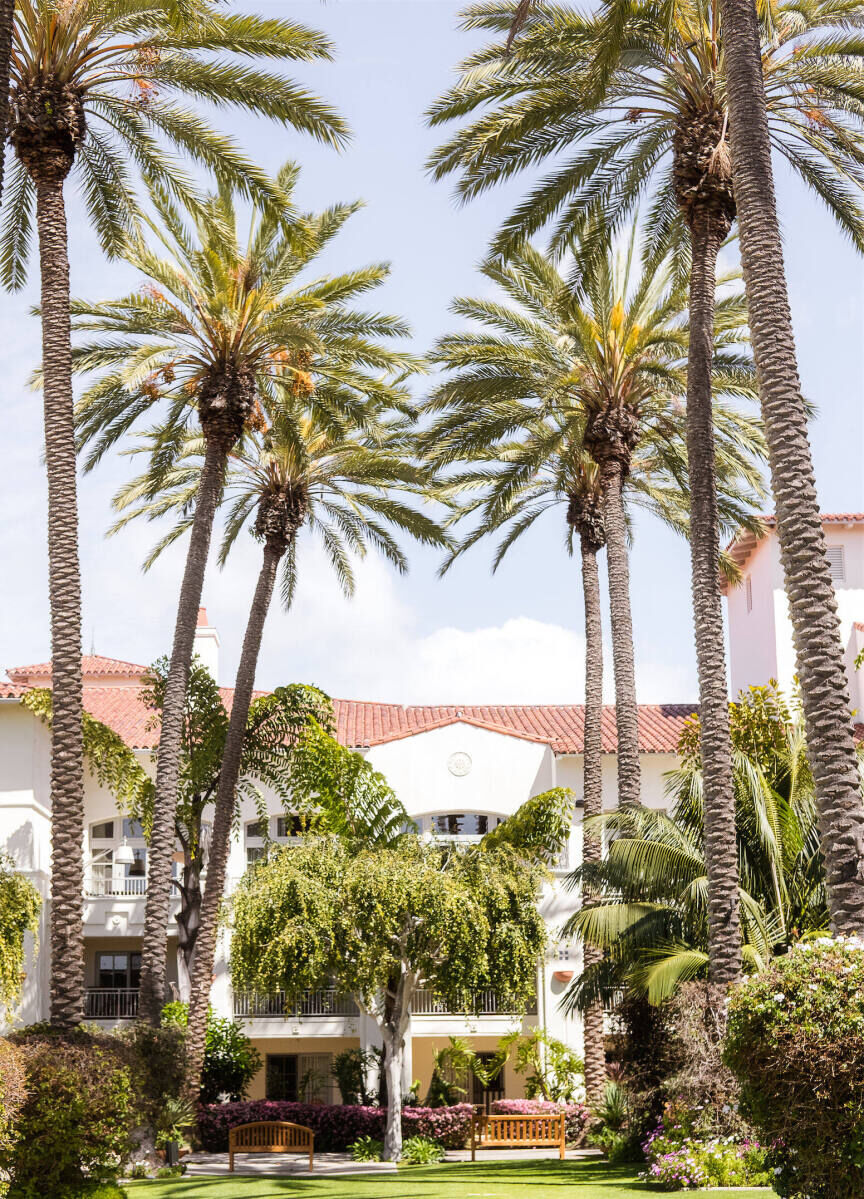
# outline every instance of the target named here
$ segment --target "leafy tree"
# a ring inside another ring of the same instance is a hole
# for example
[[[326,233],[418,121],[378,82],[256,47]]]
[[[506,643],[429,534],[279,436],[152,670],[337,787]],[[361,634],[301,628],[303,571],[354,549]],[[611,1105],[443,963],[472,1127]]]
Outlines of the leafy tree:
[[[537,907],[538,891],[547,872],[537,857],[515,849],[502,834],[495,845],[462,851],[423,841],[409,833],[388,845],[348,845],[337,837],[309,838],[302,846],[284,849],[245,877],[234,897],[231,967],[235,986],[261,990],[321,986],[335,976],[377,1025],[383,1040],[388,1102],[384,1148],[385,1160],[398,1160],[401,1150],[402,1060],[412,996],[418,987],[429,987],[460,1009],[470,1010],[472,991],[491,986],[514,1004],[524,1004],[536,985],[537,959],[546,942],[546,927]],[[545,847],[550,853],[561,846],[569,828],[569,795],[556,790],[547,794],[546,804],[559,814],[555,841]]]
[[[0,1006],[4,1009],[8,1020],[20,999],[22,983],[22,973],[25,956],[25,939],[27,932],[35,936],[38,931],[41,897],[31,882],[16,871],[12,859],[0,855]]]
[[[702,766],[699,751],[700,722],[694,718],[681,738],[682,765],[667,776],[673,807],[669,816],[650,811],[607,814],[598,822],[611,838],[606,859],[573,872],[572,884],[587,883],[601,896],[598,907],[575,914],[569,927],[604,951],[603,961],[589,968],[567,993],[567,1005],[580,1007],[623,986],[655,1003],[667,998],[683,982],[703,975],[708,962]],[[828,921],[812,779],[800,719],[774,688],[753,688],[729,707],[732,736],[744,963],[749,970],[760,969],[801,937],[824,931]]]
[[[5,218],[0,245],[0,278],[13,289],[24,284],[35,203],[41,286],[45,455],[48,483],[48,538],[55,732],[51,772],[52,814],[51,1019],[60,1026],[76,1025],[83,1015],[83,935],[81,905],[83,786],[80,576],[77,541],[76,466],[72,393],[68,244],[64,185],[76,167],[87,215],[107,253],[117,254],[139,213],[129,163],[146,184],[197,204],[190,177],[173,152],[275,206],[282,202],[277,190],[234,144],[177,101],[191,97],[260,113],[337,145],[344,139],[344,127],[333,111],[280,75],[245,65],[242,61],[328,58],[330,48],[325,38],[292,22],[231,13],[205,0],[181,4],[124,0],[18,0],[12,37],[11,78],[3,69],[6,12],[0,15],[0,83],[6,83],[11,118],[5,132],[16,157],[6,191]]]
[[[736,216],[740,217],[742,250],[784,566],[823,817],[834,916],[838,928],[859,929],[864,908],[864,809],[860,803],[840,641],[830,613],[833,601],[796,363],[773,188],[771,145],[822,199],[859,247],[864,246],[864,224],[858,192],[864,181],[862,51],[854,26],[860,19],[860,4],[771,2],[760,9],[732,0],[719,5],[609,0],[588,13],[557,4],[496,2],[471,5],[464,25],[511,35],[469,57],[456,86],[431,109],[434,125],[481,112],[435,153],[431,163],[437,177],[457,171],[461,196],[469,198],[544,160],[553,166],[507,220],[495,246],[505,250],[553,222],[553,246],[575,250],[578,270],[596,258],[646,193],[651,193],[649,258],[690,235],[681,267],[690,271],[691,351],[688,366],[688,450],[693,474],[693,595],[706,773],[713,972],[718,983],[734,979],[739,965],[734,915],[735,876],[723,851],[732,842],[733,807],[720,596],[715,575],[719,538],[712,458],[710,365],[716,255]]]
[[[181,966],[181,994],[188,999],[190,977],[201,925],[202,872],[208,864],[213,816],[230,719],[219,687],[197,657],[192,664],[185,704],[179,791],[175,817],[175,835],[183,854],[181,877],[172,881],[181,899],[177,917],[179,962]],[[248,709],[240,768],[233,792],[232,823],[235,827],[241,801],[253,801],[264,816],[265,808],[262,786],[268,788],[287,805],[291,802],[292,757],[286,746],[295,730],[298,708],[311,699],[313,715],[307,717],[317,728],[329,726],[332,719],[331,703],[324,695],[309,688],[284,687],[252,701]],[[153,725],[159,726],[169,665],[165,657],[156,662],[145,677],[141,702],[153,711]],[[149,843],[152,834],[154,789],[148,778],[149,786],[132,796],[127,808],[140,821]],[[117,799],[123,806],[122,792]]]
[[[525,1078],[526,1097],[553,1102],[568,1102],[574,1099],[583,1084],[584,1066],[582,1059],[565,1043],[549,1034],[545,1028],[538,1027],[525,1034],[515,1031],[501,1039],[496,1057],[499,1071],[511,1057],[514,1070]]]
[[[190,236],[180,215],[166,199],[159,204],[161,224],[152,229],[165,257],[141,235],[128,241],[124,255],[153,283],[116,302],[75,306],[76,327],[95,334],[76,354],[78,369],[101,372],[78,405],[80,441],[91,444],[88,466],[147,416],[159,415],[149,475],[138,498],[152,505],[172,479],[166,477],[191,428],[201,431],[203,450],[191,518],[178,523],[174,536],[191,530],[165,696],[156,781],[156,801],[142,963],[142,1016],[155,1021],[164,996],[165,952],[157,931],[166,922],[185,693],[212,525],[222,495],[230,452],[245,433],[272,428],[275,411],[282,405],[289,428],[304,399],[316,410],[319,427],[332,431],[371,420],[381,408],[406,406],[406,394],[393,377],[411,368],[416,360],[385,345],[387,339],[407,336],[405,324],[394,317],[354,310],[353,300],[383,283],[389,269],[380,264],[337,275],[307,279],[305,273],[359,206],[339,204],[322,213],[300,216],[286,229],[282,213],[256,210],[245,245],[241,239],[233,195],[225,188],[191,213],[195,236]],[[271,496],[272,543],[265,564],[269,574],[287,550],[304,506],[283,503],[278,488]],[[290,205],[298,170],[289,163],[279,173],[274,186]],[[235,533],[250,511],[241,505],[242,517],[235,512]],[[356,525],[343,532],[349,544],[356,540]],[[189,1044],[200,1039],[194,1019]],[[303,442],[294,425],[295,449]],[[324,543],[340,557],[325,532]],[[244,725],[239,714],[234,741]],[[158,503],[147,515],[158,516]]]
[[[208,1009],[206,1024],[205,1048],[198,1100],[205,1104],[219,1102],[225,1095],[232,1103],[246,1099],[250,1083],[263,1065],[261,1056],[236,1021],[218,1016]],[[187,1030],[189,1010],[185,1003],[172,1002],[164,1006],[161,1018],[163,1024]]]

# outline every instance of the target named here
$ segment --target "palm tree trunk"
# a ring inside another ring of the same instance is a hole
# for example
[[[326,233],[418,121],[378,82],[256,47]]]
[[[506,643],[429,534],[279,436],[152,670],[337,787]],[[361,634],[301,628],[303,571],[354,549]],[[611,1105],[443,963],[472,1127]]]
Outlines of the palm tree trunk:
[[[621,808],[640,804],[641,778],[639,752],[638,709],[636,699],[634,654],[626,522],[623,501],[623,472],[620,460],[611,455],[600,463],[607,554],[616,708],[618,790],[618,803]]]
[[[0,150],[6,146],[8,127],[11,55],[14,32],[15,0],[0,0]],[[0,152],[0,199],[2,194],[4,175],[4,154]]]
[[[603,659],[601,605],[597,551],[589,537],[583,532],[580,537],[585,629],[585,701],[583,735],[583,820],[602,815],[602,715]],[[595,1105],[602,1099],[606,1080],[604,1017],[602,1004],[594,1004],[583,1014],[583,1045],[586,1095],[589,1105]],[[601,838],[583,832],[583,862],[598,862],[602,855]],[[588,967],[602,960],[603,952],[596,947],[583,942],[583,966]],[[583,907],[592,903],[592,895],[583,891]]]
[[[713,984],[730,984],[738,979],[742,968],[735,807],[722,607],[719,583],[719,520],[716,482],[712,390],[716,264],[723,235],[710,212],[695,213],[691,226],[692,267],[690,281],[687,398],[687,443],[690,497],[691,582],[700,700],[700,747],[704,784],[704,835],[708,882],[709,973]]]
[[[809,757],[814,777],[832,926],[837,933],[860,933],[864,927],[864,818],[852,730],[848,686],[844,668],[833,587],[827,562],[796,356],[776,208],[757,16],[752,0],[720,0],[724,34],[733,175],[739,222],[742,260],[750,314],[751,339],[758,376],[781,552],[805,716]]]
[[[206,1025],[220,910],[224,892],[237,785],[241,766],[243,746],[263,632],[281,559],[287,547],[282,541],[277,549],[265,544],[262,564],[247,624],[236,680],[228,731],[222,761],[216,798],[205,887],[196,942],[186,1040],[186,1089],[192,1097],[197,1096],[203,1065]]]
[[[51,1022],[58,1027],[72,1027],[83,1019],[84,977],[83,927],[84,766],[82,724],[81,599],[77,522],[76,459],[71,361],[68,246],[63,184],[71,162],[46,155],[44,169],[35,176],[41,276],[42,331],[45,449],[48,484],[48,534],[53,696],[52,703],[51,794],[52,818],[52,892],[50,922],[51,958]]]
[[[167,930],[170,903],[172,866],[175,847],[175,817],[178,789],[185,704],[194,640],[214,518],[222,493],[227,452],[222,441],[208,438],[196,502],[196,506],[178,606],[171,660],[165,690],[156,774],[153,825],[148,850],[149,864],[142,951],[139,1006],[139,1018],[157,1027],[166,995]]]

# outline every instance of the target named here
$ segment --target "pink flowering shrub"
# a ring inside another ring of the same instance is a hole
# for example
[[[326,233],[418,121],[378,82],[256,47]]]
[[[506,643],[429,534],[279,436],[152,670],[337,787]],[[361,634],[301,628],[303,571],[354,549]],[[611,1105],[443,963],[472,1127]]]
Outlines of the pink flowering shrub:
[[[236,1125],[259,1121],[288,1121],[311,1128],[315,1134],[315,1149],[321,1152],[342,1152],[361,1137],[383,1140],[386,1111],[378,1107],[355,1105],[317,1105],[293,1102],[264,1100],[198,1106],[198,1131],[204,1149],[211,1152],[227,1151],[229,1130]],[[469,1137],[472,1108],[469,1103],[434,1109],[405,1107],[402,1113],[403,1137],[424,1136],[447,1148],[460,1148],[466,1145]]]
[[[588,1107],[578,1103],[561,1103],[532,1099],[501,1099],[493,1102],[490,1109],[492,1114],[515,1115],[554,1113],[565,1110],[566,1137],[568,1144],[578,1144],[582,1140],[591,1116]]]
[[[642,1145],[648,1167],[640,1177],[662,1190],[674,1191],[706,1186],[719,1187],[770,1185],[773,1179],[767,1164],[768,1151],[755,1140],[736,1141],[733,1137],[700,1139],[692,1134],[692,1120],[681,1120],[679,1111],[673,1124],[669,1111],[675,1111],[674,1105],[667,1105],[666,1122],[662,1120]]]

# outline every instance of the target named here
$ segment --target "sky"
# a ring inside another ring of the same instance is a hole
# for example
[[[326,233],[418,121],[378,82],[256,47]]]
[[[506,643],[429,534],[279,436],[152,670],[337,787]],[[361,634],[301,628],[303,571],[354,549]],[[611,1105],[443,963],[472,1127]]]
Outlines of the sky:
[[[289,17],[326,31],[336,46],[335,62],[298,66],[289,73],[339,108],[353,127],[352,145],[340,154],[258,119],[220,114],[215,120],[241,141],[248,154],[272,171],[288,158],[300,164],[299,202],[310,209],[359,198],[366,202],[327,253],[327,268],[338,271],[371,262],[390,261],[392,274],[374,304],[409,320],[417,352],[459,324],[448,309],[453,297],[485,291],[476,267],[493,232],[528,185],[523,179],[463,207],[454,200],[452,183],[432,183],[423,166],[442,133],[425,128],[424,109],[452,82],[455,65],[479,40],[457,29],[460,4],[445,0],[295,0],[289,5],[259,0],[254,10]],[[581,588],[577,564],[565,554],[563,519],[553,512],[525,537],[494,576],[490,573],[491,545],[478,547],[440,580],[436,553],[410,548],[411,570],[405,577],[372,557],[359,564],[355,598],[343,598],[317,547],[303,538],[299,549],[300,585],[293,609],[286,613],[274,602],[262,647],[258,685],[313,681],[334,696],[406,703],[580,703],[584,687]],[[778,189],[789,285],[804,391],[817,408],[811,438],[821,505],[824,511],[864,511],[861,462],[864,446],[864,276],[861,261],[815,200],[780,167]],[[4,463],[0,487],[0,668],[42,661],[50,656],[41,397],[27,382],[40,357],[35,268],[30,286],[18,295],[0,294],[0,348],[5,416]],[[145,575],[140,564],[156,538],[153,526],[133,527],[106,541],[113,494],[131,470],[117,454],[80,482],[80,528],[85,650],[146,664],[169,650],[186,543],[175,546]],[[687,544],[644,516],[635,525],[631,565],[638,696],[641,702],[689,702],[696,697]],[[211,562],[202,598],[221,638],[220,683],[231,685],[261,554],[251,537],[241,541],[224,571]],[[88,230],[73,182],[67,185],[73,295],[102,300],[121,295],[137,281],[126,265],[105,262]]]

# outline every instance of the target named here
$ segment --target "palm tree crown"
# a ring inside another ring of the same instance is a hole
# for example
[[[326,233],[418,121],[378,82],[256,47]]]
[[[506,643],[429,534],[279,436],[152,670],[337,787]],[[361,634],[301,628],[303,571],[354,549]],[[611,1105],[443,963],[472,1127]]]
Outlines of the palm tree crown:
[[[437,178],[456,171],[460,195],[468,199],[536,164],[566,151],[511,214],[499,238],[499,247],[531,235],[554,220],[553,244],[560,249],[568,245],[575,226],[587,230],[581,252],[590,258],[604,238],[627,222],[644,192],[654,189],[645,250],[654,252],[680,237],[677,215],[704,203],[729,227],[735,213],[729,154],[723,33],[716,6],[702,1],[671,5],[661,0],[609,0],[591,13],[556,4],[535,4],[509,55],[502,40],[481,49],[462,64],[460,81],[430,109],[434,126],[484,111],[435,152],[430,163]],[[781,0],[761,6],[763,67],[772,145],[821,198],[860,248],[864,248],[864,226],[858,194],[864,179],[864,150],[858,136],[864,117],[864,54],[855,27],[862,11],[858,0]],[[464,27],[504,33],[513,22],[512,4],[502,2],[472,5],[465,13]]]
[[[89,217],[106,250],[115,254],[122,248],[132,217],[139,212],[129,171],[130,162],[147,184],[167,191],[194,207],[194,183],[165,143],[247,194],[277,198],[267,176],[247,159],[232,140],[213,131],[200,116],[177,101],[187,98],[252,110],[338,146],[346,139],[346,125],[331,108],[281,75],[248,65],[248,60],[309,60],[330,58],[331,48],[325,37],[290,21],[227,12],[215,4],[200,2],[178,7],[150,0],[133,3],[128,0],[18,0],[12,54],[9,136],[18,158],[10,177],[0,267],[7,287],[24,284],[36,176],[52,162],[61,181],[76,161]]]
[[[477,524],[453,550],[454,558],[494,530],[506,529],[493,563],[496,567],[517,538],[550,508],[565,505],[570,550],[574,532],[593,522],[597,549],[603,544],[598,498],[602,492],[596,463],[609,453],[624,455],[627,506],[651,509],[679,532],[687,529],[687,463],[683,430],[688,336],[686,289],[676,282],[671,268],[641,272],[634,265],[634,238],[592,275],[581,298],[544,254],[524,244],[508,260],[492,259],[483,266],[484,276],[501,289],[511,305],[488,299],[456,299],[452,309],[463,318],[487,328],[446,336],[437,343],[432,356],[450,372],[427,404],[439,416],[421,439],[437,466],[463,465],[443,480],[444,493],[458,505],[458,514],[479,513]],[[713,377],[724,522],[730,530],[752,521],[749,505],[762,492],[757,460],[764,451],[758,420],[731,400],[755,400],[757,383],[750,361],[740,348],[746,336],[746,309],[740,291],[729,287],[716,308],[716,350]]]

